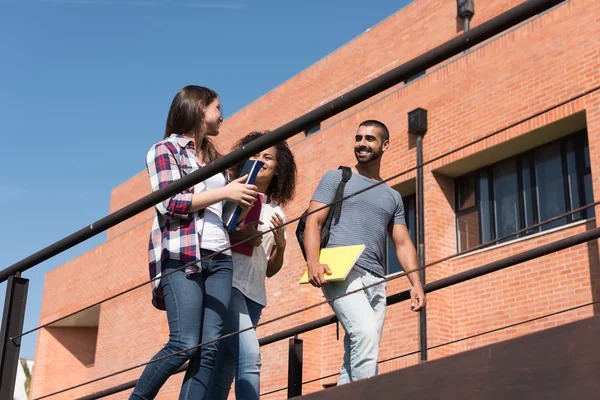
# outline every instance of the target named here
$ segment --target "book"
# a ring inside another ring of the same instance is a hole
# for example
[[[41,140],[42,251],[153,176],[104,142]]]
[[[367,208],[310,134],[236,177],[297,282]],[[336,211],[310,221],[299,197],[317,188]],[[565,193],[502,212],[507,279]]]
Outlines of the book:
[[[253,206],[249,211],[246,216],[245,220],[243,221],[242,226],[254,221],[259,221],[261,216],[262,206],[265,196],[259,192],[258,197]],[[242,254],[248,256],[252,256],[255,247],[249,243],[245,243],[235,246],[234,245],[239,242],[230,236],[230,240],[232,247],[231,251]]]
[[[321,249],[319,253],[319,263],[328,265],[332,273],[331,275],[324,275],[326,281],[341,281],[345,280],[347,276],[364,250],[366,246],[362,244],[358,245],[344,246]],[[308,274],[306,270],[299,283],[301,284],[305,284],[309,283]]]
[[[240,214],[242,213],[242,207],[236,203],[228,200],[224,203],[222,214],[222,219],[227,231],[230,232],[234,231],[238,222]],[[239,176],[249,175],[244,183],[248,184],[253,184],[259,171],[263,167],[264,163],[258,160],[247,160],[244,165]]]

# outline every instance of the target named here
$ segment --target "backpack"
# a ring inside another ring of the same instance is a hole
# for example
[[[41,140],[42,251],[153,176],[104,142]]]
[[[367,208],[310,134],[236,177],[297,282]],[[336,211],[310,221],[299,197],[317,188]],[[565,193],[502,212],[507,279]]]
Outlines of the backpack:
[[[341,166],[338,168],[342,170],[342,179],[339,184],[333,201],[334,205],[329,208],[327,219],[321,230],[321,239],[320,248],[325,248],[328,242],[330,234],[330,229],[333,219],[335,218],[335,224],[338,224],[341,213],[342,202],[335,203],[344,197],[345,184],[349,181],[352,176],[352,172],[349,167]],[[296,231],[296,236],[304,258],[306,261],[306,256],[304,244],[304,233],[308,211],[307,209],[300,218]]]

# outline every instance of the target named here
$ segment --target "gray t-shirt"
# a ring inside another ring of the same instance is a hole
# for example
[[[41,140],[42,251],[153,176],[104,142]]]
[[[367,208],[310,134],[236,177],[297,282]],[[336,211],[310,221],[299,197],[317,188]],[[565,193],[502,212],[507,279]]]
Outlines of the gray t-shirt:
[[[381,184],[375,187],[343,201],[340,220],[337,225],[333,220],[327,247],[333,247],[362,244],[367,246],[355,265],[382,277],[384,276],[385,251],[387,232],[387,227],[391,224],[405,224],[403,204],[399,193],[385,184]],[[342,179],[342,173],[340,169],[328,171],[322,178],[312,198],[313,201],[329,204],[333,202],[337,188]],[[378,182],[374,180],[353,172],[351,179],[345,184],[344,197],[355,193]]]

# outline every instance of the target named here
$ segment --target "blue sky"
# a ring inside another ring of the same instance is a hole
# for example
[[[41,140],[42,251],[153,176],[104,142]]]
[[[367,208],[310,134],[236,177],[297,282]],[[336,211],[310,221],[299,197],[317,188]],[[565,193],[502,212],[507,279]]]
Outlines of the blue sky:
[[[0,270],[108,214],[110,190],[143,170],[145,154],[150,145],[160,139],[169,105],[178,88],[191,84],[206,85],[219,93],[226,118],[405,6],[409,0],[198,0],[176,1],[132,0],[0,0],[0,134],[4,141],[0,189]],[[45,272],[99,245],[107,237],[104,233],[24,273],[30,281],[25,330],[38,326]],[[24,337],[21,357],[34,358],[37,334]],[[6,284],[0,285],[0,305],[3,309]]]

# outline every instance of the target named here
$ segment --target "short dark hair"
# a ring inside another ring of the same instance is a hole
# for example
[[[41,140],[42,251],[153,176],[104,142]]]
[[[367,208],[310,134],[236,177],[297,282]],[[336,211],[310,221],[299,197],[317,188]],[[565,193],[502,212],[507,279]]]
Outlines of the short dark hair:
[[[385,124],[377,120],[367,120],[362,122],[359,126],[359,127],[363,126],[368,127],[374,127],[379,128],[382,132],[382,137],[383,141],[389,140],[389,131]]]
[[[283,206],[292,200],[295,192],[295,188],[297,173],[297,168],[293,154],[284,140],[274,145],[277,151],[276,159],[278,175],[275,175],[268,186],[266,195],[273,200],[280,206]],[[239,140],[233,148],[232,151],[239,149],[253,141],[261,137],[269,131],[255,132],[250,133]],[[234,178],[238,178],[244,163],[240,163],[231,168],[231,173]]]

